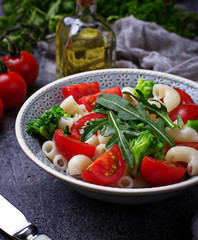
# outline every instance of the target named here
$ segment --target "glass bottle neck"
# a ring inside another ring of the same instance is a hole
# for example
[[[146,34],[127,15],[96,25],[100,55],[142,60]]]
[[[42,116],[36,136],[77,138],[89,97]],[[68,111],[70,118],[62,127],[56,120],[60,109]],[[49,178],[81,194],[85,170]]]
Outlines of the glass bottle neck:
[[[96,12],[96,0],[76,0],[76,12],[77,16],[81,17],[86,16],[95,16]]]

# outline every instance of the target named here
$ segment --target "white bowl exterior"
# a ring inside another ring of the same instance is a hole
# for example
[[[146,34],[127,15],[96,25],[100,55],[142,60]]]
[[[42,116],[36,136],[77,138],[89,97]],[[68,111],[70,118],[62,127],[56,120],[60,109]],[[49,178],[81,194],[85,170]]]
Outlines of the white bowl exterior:
[[[47,172],[64,181],[71,187],[77,191],[93,198],[116,203],[129,204],[147,203],[166,198],[176,194],[182,190],[198,182],[198,176],[193,177],[185,181],[176,184],[160,187],[132,189],[124,189],[101,186],[88,183],[81,180],[78,180],[55,168],[53,164],[45,157],[41,150],[41,146],[38,140],[26,133],[26,127],[28,122],[40,116],[44,111],[61,102],[64,98],[61,91],[62,87],[68,84],[72,85],[84,82],[88,83],[98,81],[101,90],[117,86],[121,88],[126,86],[135,87],[139,78],[142,78],[182,89],[190,95],[197,105],[198,103],[198,83],[173,75],[159,72],[146,70],[126,69],[108,69],[106,70],[98,70],[72,75],[55,81],[43,87],[36,92],[24,103],[19,112],[16,120],[15,129],[17,139],[22,149],[31,160]]]

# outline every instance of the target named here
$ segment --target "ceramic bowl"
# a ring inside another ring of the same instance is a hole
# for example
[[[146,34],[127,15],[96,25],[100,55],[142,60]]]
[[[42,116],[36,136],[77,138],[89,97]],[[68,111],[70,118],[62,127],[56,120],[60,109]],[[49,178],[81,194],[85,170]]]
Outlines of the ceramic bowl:
[[[75,84],[84,82],[88,83],[98,81],[101,90],[102,90],[116,86],[122,87],[129,86],[134,87],[137,83],[138,79],[141,78],[154,81],[158,83],[166,84],[173,87],[177,87],[187,92],[198,105],[198,84],[192,81],[176,76],[164,73],[154,71],[130,69],[109,69],[107,70],[99,70],[81,73],[66,77],[55,81],[43,87],[36,92],[24,103],[19,112],[16,121],[15,129],[18,142],[24,152],[31,160],[45,171],[62,180],[70,187],[79,192],[87,196],[100,200],[122,204],[140,204],[153,202],[168,198],[175,195],[193,185],[198,183],[198,176],[192,177],[184,181],[174,184],[166,186],[148,188],[130,189],[101,186],[92,184],[76,179],[57,169],[54,166],[44,155],[41,150],[41,145],[35,138],[26,133],[26,127],[28,122],[40,116],[44,111],[61,102],[64,98],[61,91],[62,87],[68,84]]]

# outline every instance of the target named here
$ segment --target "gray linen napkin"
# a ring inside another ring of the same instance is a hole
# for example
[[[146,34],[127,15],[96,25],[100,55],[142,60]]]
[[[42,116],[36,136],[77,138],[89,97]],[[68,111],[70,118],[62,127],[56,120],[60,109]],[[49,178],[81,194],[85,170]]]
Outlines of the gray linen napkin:
[[[167,31],[158,25],[154,23],[149,22],[145,22],[137,19],[132,15],[131,16],[117,20],[113,26],[112,26],[117,38],[117,60],[116,67],[136,68],[149,69],[164,72],[175,74],[184,77],[188,78],[195,81],[198,81],[198,42],[183,38],[173,33]]]

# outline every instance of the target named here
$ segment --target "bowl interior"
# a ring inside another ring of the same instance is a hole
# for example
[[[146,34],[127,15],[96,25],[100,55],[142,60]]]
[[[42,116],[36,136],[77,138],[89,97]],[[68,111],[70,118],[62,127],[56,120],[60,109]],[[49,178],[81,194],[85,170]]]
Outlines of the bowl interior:
[[[68,84],[72,85],[84,82],[88,83],[98,81],[101,90],[117,86],[121,88],[126,86],[135,87],[139,78],[142,78],[175,87],[185,90],[198,105],[198,84],[192,81],[173,75],[153,71],[129,69],[109,69],[107,70],[99,70],[77,74],[57,80],[43,87],[33,94],[23,105],[18,114],[15,127],[17,139],[22,149],[30,159],[46,171],[71,185],[80,189],[88,189],[96,192],[101,191],[108,194],[111,193],[132,195],[139,194],[154,194],[166,191],[170,191],[183,188],[198,182],[198,177],[194,177],[183,182],[172,185],[154,188],[134,189],[121,189],[99,186],[87,183],[80,180],[77,180],[56,168],[54,166],[44,155],[41,150],[41,145],[38,140],[26,133],[26,127],[28,122],[40,116],[44,111],[61,102],[64,98],[61,91],[62,87]]]

